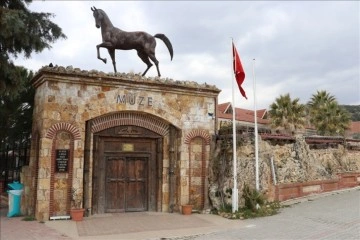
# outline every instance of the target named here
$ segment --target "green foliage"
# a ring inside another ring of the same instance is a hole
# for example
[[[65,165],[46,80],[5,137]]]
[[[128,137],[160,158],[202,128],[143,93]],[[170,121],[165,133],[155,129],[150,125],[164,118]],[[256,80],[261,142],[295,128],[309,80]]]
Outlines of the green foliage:
[[[270,105],[269,113],[271,121],[271,125],[279,131],[284,131],[288,133],[294,134],[296,130],[304,128],[306,111],[305,105],[299,103],[299,98],[292,100],[289,94],[285,94],[287,95],[282,95],[274,100],[276,101]]]
[[[356,139],[360,139],[360,133],[357,133],[353,135],[353,138]]]
[[[25,84],[23,89],[15,97],[11,97],[7,95],[0,95],[0,143],[6,142],[10,145],[16,141],[23,141],[31,137],[32,123],[32,116],[34,101],[34,96],[35,92],[34,88],[30,85],[29,81],[33,76],[32,72],[28,72],[25,68],[21,68],[21,72],[24,76],[25,80],[24,82]]]
[[[339,105],[349,112],[351,116],[351,120],[354,121],[360,121],[360,105]]]
[[[216,209],[212,212],[214,213],[230,219],[243,219],[261,217],[274,215],[278,213],[281,206],[278,201],[272,202],[267,201],[265,196],[261,193],[254,189],[251,189],[248,185],[244,185],[242,197],[245,201],[245,206],[241,208],[233,214],[232,211],[232,204],[224,204],[222,208],[217,211]]]
[[[254,211],[250,209],[246,208],[241,208],[239,212],[240,217],[242,217],[246,219],[251,218],[261,217],[270,216],[274,215],[278,213],[281,206],[279,202],[269,202],[269,203],[262,205],[260,205],[259,209],[258,209]]]
[[[265,202],[265,197],[260,192],[255,189],[249,189],[251,188],[247,185],[245,185],[243,191],[243,197],[245,201],[245,207],[250,210],[255,211],[257,210],[257,206],[262,206]]]
[[[24,221],[34,221],[37,219],[33,216],[26,216],[21,220]]]
[[[288,133],[293,133],[298,129],[302,129],[307,122],[306,115],[308,116],[308,120],[316,129],[318,134],[322,135],[337,136],[344,136],[346,130],[349,128],[351,120],[355,121],[360,119],[360,106],[348,106],[350,105],[341,106],[337,103],[336,98],[325,91],[317,91],[317,93],[312,95],[306,106],[302,104],[299,104],[299,99],[292,100],[289,94],[283,95],[276,99],[275,102],[270,105],[269,113],[272,127],[276,128],[277,131],[284,131]]]
[[[343,107],[339,106],[334,96],[325,91],[317,91],[317,93],[312,95],[310,100],[307,105],[310,118],[310,123],[316,128],[317,132],[321,135],[328,135],[332,136],[337,135],[344,135],[350,124],[350,114]]]
[[[31,12],[27,7],[33,0],[2,0],[0,3],[0,98],[0,143],[5,143],[10,145],[16,142],[24,141],[31,137],[32,121],[32,116],[34,100],[34,90],[30,84],[33,74],[20,66],[16,66],[11,58],[17,58],[19,54],[23,54],[28,59],[33,52],[38,53],[46,48],[50,50],[51,44],[60,38],[67,38],[62,32],[61,28],[49,20],[54,15],[49,13],[41,13]]]
[[[22,68],[16,67],[11,59],[11,57],[17,58],[18,54],[24,54],[25,58],[29,58],[33,52],[38,53],[44,50],[45,48],[50,49],[52,44],[59,38],[66,38],[59,26],[49,20],[54,15],[50,13],[42,13],[32,12],[25,6],[33,1],[31,0],[4,0],[0,2],[0,89],[0,95],[6,95],[10,97],[15,97],[22,91],[25,86],[25,80]]]
[[[232,212],[232,205],[230,204],[225,203],[221,208],[220,210],[221,212],[225,212],[229,213]]]

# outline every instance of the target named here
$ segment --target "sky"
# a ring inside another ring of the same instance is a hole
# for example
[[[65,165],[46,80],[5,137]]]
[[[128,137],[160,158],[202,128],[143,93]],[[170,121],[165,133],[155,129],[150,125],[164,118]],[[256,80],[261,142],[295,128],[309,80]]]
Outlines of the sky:
[[[352,105],[360,105],[360,4],[355,1],[221,1],[35,1],[28,6],[31,11],[52,13],[56,15],[51,20],[61,27],[67,36],[67,40],[59,40],[52,44],[52,48],[33,55],[29,59],[19,56],[14,62],[36,72],[42,67],[51,63],[60,66],[71,66],[85,70],[96,70],[106,72],[114,72],[107,50],[102,48],[100,54],[108,59],[107,65],[97,59],[96,46],[102,42],[101,30],[95,27],[95,21],[90,8],[94,6],[105,11],[114,25],[124,31],[144,31],[152,35],[163,33],[170,39],[174,50],[174,57],[172,61],[165,45],[161,40],[157,39],[156,53],[162,77],[185,81],[192,81],[214,85],[221,90],[218,99],[219,103],[232,102],[232,85],[235,81],[235,107],[249,109],[266,109],[281,95],[289,94],[292,99],[299,98],[301,103],[307,103],[317,91],[325,90],[336,98],[339,104]],[[135,50],[126,51],[116,50],[117,72],[132,72],[141,74],[147,67],[137,55]],[[232,39],[237,49],[246,75],[243,86],[248,96],[247,100],[240,95],[233,74],[231,45]],[[156,69],[154,65],[145,76],[149,77],[157,77]]]

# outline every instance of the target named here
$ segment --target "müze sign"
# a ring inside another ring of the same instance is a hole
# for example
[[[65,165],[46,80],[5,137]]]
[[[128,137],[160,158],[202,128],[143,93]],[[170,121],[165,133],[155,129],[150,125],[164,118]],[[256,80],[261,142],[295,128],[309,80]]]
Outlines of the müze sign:
[[[153,106],[153,99],[152,97],[136,96],[136,94],[118,94],[116,98],[116,103],[121,104],[125,104],[134,105],[136,104],[140,106]]]

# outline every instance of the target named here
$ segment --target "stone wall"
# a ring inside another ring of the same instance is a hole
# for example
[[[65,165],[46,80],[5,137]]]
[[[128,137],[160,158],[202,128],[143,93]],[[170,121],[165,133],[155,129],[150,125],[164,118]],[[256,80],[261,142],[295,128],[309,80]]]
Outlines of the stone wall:
[[[338,173],[355,172],[360,172],[360,151],[354,151],[348,150],[339,144],[337,148],[319,149],[309,149],[303,136],[297,135],[294,143],[282,144],[281,145],[273,143],[269,140],[263,141],[259,136],[259,176],[260,190],[271,198],[275,197],[274,179],[271,168],[271,159],[273,159],[275,175],[275,180],[277,184],[303,183],[313,181],[338,179]],[[231,204],[231,189],[233,188],[232,151],[232,141],[220,140],[217,144],[211,163],[210,185],[210,190],[209,194],[213,207],[219,208],[223,202]],[[238,184],[240,204],[242,191],[244,183],[255,189],[255,158],[254,141],[246,137],[239,143],[237,148]]]

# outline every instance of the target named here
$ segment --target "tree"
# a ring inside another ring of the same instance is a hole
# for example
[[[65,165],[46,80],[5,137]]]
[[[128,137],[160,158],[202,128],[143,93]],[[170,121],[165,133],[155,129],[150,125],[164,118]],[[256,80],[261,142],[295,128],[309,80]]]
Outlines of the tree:
[[[38,53],[46,48],[51,49],[51,44],[60,38],[67,38],[62,32],[61,28],[49,20],[54,15],[49,13],[38,13],[29,11],[27,7],[33,0],[1,0],[0,3],[0,151],[4,151],[8,147],[12,147],[21,145],[30,139],[31,135],[33,106],[34,98],[34,90],[30,84],[33,74],[23,67],[15,65],[12,59],[17,58],[20,53],[28,59],[33,52]],[[4,169],[7,164],[1,158],[0,165],[0,169]]]
[[[24,80],[25,85],[16,97],[8,96],[10,95],[0,94],[0,127],[1,125],[0,134],[0,154],[3,156],[9,154],[8,150],[16,151],[20,156],[18,164],[24,164],[26,160],[26,156],[25,154],[28,149],[31,137],[32,125],[32,117],[35,91],[30,82],[33,76],[32,72],[29,72],[24,68],[19,67],[21,71],[20,72],[25,81]],[[15,166],[10,162],[14,160],[14,154],[13,157],[8,159],[5,157],[0,160],[0,171],[6,170],[10,166]]]
[[[339,105],[342,107],[346,109],[351,115],[351,120],[354,121],[360,121],[360,105]]]
[[[34,99],[35,89],[30,85],[30,80],[33,76],[33,72],[29,72],[25,68],[21,68],[21,73],[26,80],[26,84],[17,97],[11,97],[7,95],[0,95],[0,123],[1,127],[0,136],[0,144],[4,143],[11,144],[17,141],[21,141],[27,139],[31,136],[32,120],[32,116]]]
[[[283,130],[289,133],[294,134],[298,130],[304,128],[305,120],[305,105],[299,103],[299,98],[292,100],[289,94],[285,94],[287,95],[282,95],[278,98],[276,98],[275,102],[270,105],[270,109],[269,111],[271,123],[272,127],[276,128],[277,132]]]
[[[311,99],[310,100],[307,105],[310,107],[310,111],[313,112],[315,112],[326,106],[330,103],[336,101],[336,98],[324,90],[322,91],[317,91],[317,93],[312,95]]]
[[[0,95],[5,95],[9,97],[16,97],[25,87],[25,83],[26,79],[23,74],[23,69],[15,65],[11,58],[17,58],[18,54],[24,54],[25,58],[29,58],[33,52],[38,53],[42,51],[46,48],[50,49],[52,44],[58,39],[61,38],[65,39],[66,37],[59,26],[49,20],[54,15],[50,13],[43,13],[31,12],[27,7],[33,0],[2,0],[0,3],[0,85]]]
[[[325,91],[317,91],[317,93],[313,94],[310,100],[307,104],[310,119],[310,123],[316,128],[317,132],[321,135],[344,135],[346,131],[349,127],[351,119],[350,120],[350,115],[344,108],[340,107],[336,100],[336,98]]]

